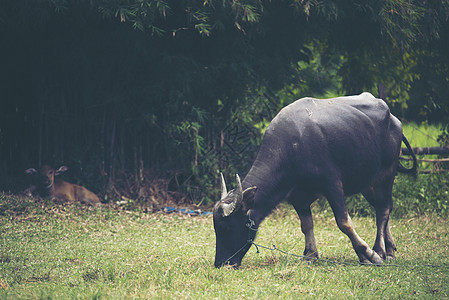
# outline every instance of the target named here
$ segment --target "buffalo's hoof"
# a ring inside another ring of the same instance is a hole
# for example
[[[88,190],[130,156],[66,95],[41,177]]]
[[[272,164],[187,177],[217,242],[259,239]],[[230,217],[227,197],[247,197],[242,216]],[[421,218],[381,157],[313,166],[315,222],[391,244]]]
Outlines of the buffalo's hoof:
[[[380,256],[375,252],[374,252],[373,256],[371,258],[371,263],[376,265],[380,265],[382,264],[382,260]]]
[[[368,259],[366,258],[362,260],[360,260],[360,263],[363,265],[380,265],[382,264],[382,260],[380,256],[375,252],[373,252],[373,255]]]
[[[307,264],[311,264],[316,263],[319,259],[318,257],[304,256],[302,258]]]
[[[360,263],[360,264],[365,265],[371,265],[372,263],[367,259],[363,259],[365,260],[361,260]]]
[[[310,263],[312,262],[316,262],[319,258],[319,255],[317,251],[313,251],[306,249],[305,249],[303,253],[303,254],[302,258],[306,261]]]

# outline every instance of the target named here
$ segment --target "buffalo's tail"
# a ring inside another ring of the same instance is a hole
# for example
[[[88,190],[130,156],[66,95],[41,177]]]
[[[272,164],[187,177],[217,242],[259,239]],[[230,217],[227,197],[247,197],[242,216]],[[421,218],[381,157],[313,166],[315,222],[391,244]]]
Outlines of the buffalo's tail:
[[[409,143],[404,134],[402,134],[402,140],[410,152],[413,159],[413,165],[409,170],[400,163],[398,165],[398,171],[402,173],[405,173],[412,174],[416,175],[417,171],[417,159],[414,153],[412,148]]]

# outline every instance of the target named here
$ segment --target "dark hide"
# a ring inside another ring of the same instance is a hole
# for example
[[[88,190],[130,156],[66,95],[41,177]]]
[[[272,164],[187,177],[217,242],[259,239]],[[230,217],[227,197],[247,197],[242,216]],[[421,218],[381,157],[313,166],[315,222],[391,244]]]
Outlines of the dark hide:
[[[402,132],[401,122],[391,114],[385,102],[375,98],[367,92],[360,95],[322,100],[310,98],[303,98],[282,109],[267,128],[258,154],[241,187],[222,194],[222,198],[214,207],[214,225],[216,237],[216,247],[215,266],[219,267],[226,263],[237,267],[252,244],[247,243],[248,238],[255,239],[256,231],[248,231],[247,224],[250,218],[255,221],[254,228],[258,228],[263,219],[285,198],[293,205],[301,220],[301,229],[305,236],[305,247],[304,254],[311,257],[318,257],[310,206],[320,194],[326,197],[333,211],[338,226],[349,238],[361,262],[377,264],[388,258],[393,258],[396,247],[389,228],[389,218],[392,208],[392,186],[397,171],[415,172],[416,168],[416,157],[412,169],[398,168],[398,161],[402,140],[410,147]],[[362,193],[376,211],[377,235],[373,250],[356,233],[346,208],[345,197],[356,193]]]

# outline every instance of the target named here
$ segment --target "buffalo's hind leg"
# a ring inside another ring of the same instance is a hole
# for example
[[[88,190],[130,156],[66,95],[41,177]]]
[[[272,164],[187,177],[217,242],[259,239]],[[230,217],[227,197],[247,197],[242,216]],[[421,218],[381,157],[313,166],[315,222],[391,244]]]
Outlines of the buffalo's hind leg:
[[[392,201],[392,189],[394,180],[394,176],[389,176],[388,178],[371,188],[362,193],[367,200],[374,208],[376,212],[376,216],[377,234],[373,249],[383,259],[395,259],[395,252],[397,249],[390,230],[389,221],[390,214],[393,206]]]
[[[385,226],[385,236],[386,254],[386,258],[387,260],[391,259],[395,259],[395,253],[397,250],[397,248],[392,236],[390,229],[389,222],[389,220],[388,220]]]
[[[303,253],[304,256],[309,257],[313,259],[320,257],[319,256],[314,235],[314,228],[312,215],[310,207],[311,203],[315,200],[315,196],[305,195],[301,193],[297,188],[290,193],[288,200],[294,207],[300,219],[301,225],[301,229],[305,237],[305,249]]]

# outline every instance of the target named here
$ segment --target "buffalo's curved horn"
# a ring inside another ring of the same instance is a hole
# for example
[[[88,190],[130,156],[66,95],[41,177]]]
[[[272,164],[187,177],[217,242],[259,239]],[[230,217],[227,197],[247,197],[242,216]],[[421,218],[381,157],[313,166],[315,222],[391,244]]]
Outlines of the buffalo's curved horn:
[[[241,182],[240,178],[238,174],[236,174],[237,189],[235,190],[237,190],[238,202],[240,203],[243,199],[243,191]]]
[[[235,211],[238,206],[239,208],[243,200],[243,196],[242,185],[238,174],[236,174],[237,187],[235,190],[236,196],[231,203],[223,203],[221,206],[223,210],[223,216],[225,217],[229,216]]]
[[[226,185],[224,177],[222,173],[220,173],[221,177],[221,187],[222,191],[221,195],[221,199],[224,199],[227,195],[228,193],[227,192]]]

